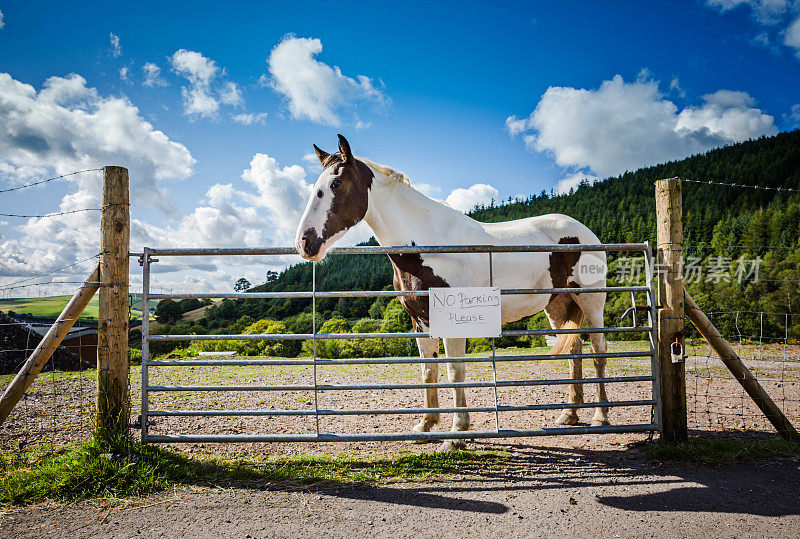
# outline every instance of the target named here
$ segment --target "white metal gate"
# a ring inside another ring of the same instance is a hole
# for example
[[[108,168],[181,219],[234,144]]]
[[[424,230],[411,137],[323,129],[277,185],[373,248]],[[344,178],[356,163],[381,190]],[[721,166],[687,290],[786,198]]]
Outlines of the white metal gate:
[[[426,296],[429,292],[363,291],[316,291],[316,262],[313,267],[312,291],[292,292],[230,293],[224,292],[161,294],[151,294],[151,264],[158,261],[155,257],[186,256],[276,256],[297,254],[294,248],[230,249],[144,249],[140,261],[143,268],[142,369],[142,385],[140,427],[143,442],[243,442],[358,441],[497,438],[551,435],[661,431],[661,412],[656,327],[656,301],[654,283],[654,265],[650,243],[583,245],[578,244],[502,246],[498,245],[373,247],[369,246],[333,248],[331,254],[370,254],[487,253],[491,276],[492,253],[605,251],[642,253],[647,285],[585,288],[502,289],[501,294],[543,294],[609,292],[644,292],[648,301],[647,326],[503,331],[503,336],[544,335],[574,333],[609,333],[638,332],[647,334],[650,350],[635,352],[562,354],[558,355],[536,354],[496,356],[493,345],[491,355],[435,359],[439,363],[460,362],[491,363],[494,375],[493,382],[476,382],[353,384],[317,384],[317,367],[324,365],[364,365],[430,363],[432,358],[408,357],[326,359],[316,357],[269,359],[204,359],[150,360],[150,342],[204,340],[303,340],[429,337],[427,333],[316,333],[316,298]],[[249,299],[306,298],[312,301],[313,331],[309,334],[177,335],[150,335],[148,315],[151,299],[182,299],[186,298],[238,298]],[[557,403],[502,406],[497,404],[497,387],[515,387],[599,383],[649,382],[652,387],[652,399],[603,402],[604,407],[648,407],[652,410],[650,422],[603,426],[577,426],[530,429],[501,426],[501,413],[513,411],[533,411],[597,407],[597,403]],[[454,408],[400,408],[326,409],[318,407],[316,396],[319,392],[369,390],[452,388],[491,388],[495,395],[495,405]],[[495,429],[473,431],[328,433],[320,431],[319,418],[323,416],[436,413],[493,412],[495,416]],[[255,385],[151,385],[149,381],[151,368],[222,366],[281,366],[304,365],[313,367],[313,384]],[[643,375],[572,379],[568,378],[497,381],[496,364],[503,361],[553,360],[599,357],[650,357],[650,372]],[[149,419],[163,417],[208,417],[213,416],[315,416],[316,432],[312,434],[149,434]],[[195,409],[151,410],[149,397],[152,392],[247,392],[314,391],[314,409],[199,410]]]

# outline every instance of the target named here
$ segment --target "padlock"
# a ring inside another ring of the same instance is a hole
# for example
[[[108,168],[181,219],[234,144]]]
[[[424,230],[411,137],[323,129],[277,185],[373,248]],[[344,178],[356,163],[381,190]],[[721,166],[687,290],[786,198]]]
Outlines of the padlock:
[[[671,353],[671,357],[672,363],[684,363],[685,361],[683,346],[677,339],[672,343],[670,349]]]

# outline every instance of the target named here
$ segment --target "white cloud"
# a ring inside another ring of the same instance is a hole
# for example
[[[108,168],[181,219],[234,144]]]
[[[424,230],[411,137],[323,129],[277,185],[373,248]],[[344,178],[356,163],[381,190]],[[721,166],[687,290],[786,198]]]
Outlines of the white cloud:
[[[256,124],[265,125],[265,121],[268,115],[269,114],[265,113],[243,113],[231,116],[234,121],[243,125],[252,125]]]
[[[189,51],[185,49],[178,49],[170,59],[174,71],[178,74],[188,79],[192,84],[208,86],[217,75],[219,68],[214,61],[207,58],[195,51]]]
[[[272,80],[263,77],[259,80],[263,84],[269,81],[270,86],[287,100],[290,113],[294,119],[304,119],[321,124],[337,126],[342,123],[338,112],[359,102],[371,102],[381,105],[387,104],[387,99],[381,90],[375,86],[369,77],[359,75],[354,79],[343,74],[338,66],[332,67],[314,58],[322,51],[322,42],[317,38],[298,38],[291,34],[284,37],[281,42],[272,49],[267,63]]]
[[[0,12],[0,29],[4,28],[5,24],[4,20],[4,16],[1,10]]]
[[[677,77],[673,77],[670,83],[670,92],[674,92],[678,97],[682,98],[686,97],[686,92],[681,88],[679,80]]]
[[[190,175],[195,161],[184,145],[172,141],[142,118],[138,109],[125,98],[103,97],[79,75],[48,78],[41,90],[15,80],[8,74],[0,73],[0,108],[4,118],[0,125],[0,180],[21,183],[48,173],[61,174],[111,164],[126,166],[130,172],[131,199],[137,203],[148,204],[171,212],[174,208],[171,197],[159,184],[159,180],[184,178]],[[5,275],[22,275],[46,271],[96,252],[99,215],[94,211],[41,219],[31,219],[17,228],[22,237],[0,242],[0,272]],[[41,212],[96,208],[100,206],[99,172],[75,175],[69,179],[75,190],[63,198],[57,208],[42,208]]]
[[[241,90],[239,86],[236,83],[228,81],[220,92],[221,101],[225,104],[233,106],[239,106],[243,105],[244,101],[242,97]]]
[[[120,41],[119,37],[113,33],[109,33],[109,39],[111,47],[110,51],[112,56],[116,58],[120,56],[122,52]]]
[[[414,183],[414,187],[421,192],[427,196],[433,198],[437,198],[442,191],[442,188],[436,185],[431,184],[427,183]]]
[[[800,103],[794,104],[791,108],[790,113],[786,117],[795,125],[800,125]]]
[[[776,132],[773,117],[762,113],[760,109],[754,108],[755,100],[745,92],[721,90],[703,96],[704,104],[699,107],[686,107],[678,116],[676,132],[687,136],[702,147],[709,142],[714,145],[738,141]]]
[[[184,106],[184,111],[187,116],[197,116],[205,118],[213,118],[217,116],[219,108],[219,102],[212,96],[210,86],[219,71],[218,67],[214,61],[207,58],[198,52],[181,49],[174,53],[170,60],[174,72],[190,81],[188,87],[184,86],[181,90]]]
[[[717,8],[723,12],[742,6],[748,6],[751,10],[751,14],[756,21],[762,24],[769,25],[776,24],[781,21],[783,15],[788,11],[790,4],[790,0],[706,0],[709,6]]]
[[[593,175],[608,176],[704,151],[711,148],[776,132],[773,117],[754,107],[754,101],[747,93],[724,90],[703,96],[703,105],[678,110],[677,106],[660,93],[657,81],[643,79],[628,84],[617,74],[612,80],[604,81],[596,91],[567,87],[549,87],[531,114],[525,121],[523,141],[530,150],[551,153],[559,166],[575,169],[588,169]],[[512,117],[505,123],[513,125],[513,133],[523,132],[521,121]]]
[[[189,87],[182,87],[181,92],[184,104],[184,111],[187,116],[197,116],[205,118],[216,118],[219,108],[219,103],[208,91],[208,89],[201,86],[191,86]]]
[[[800,16],[787,28],[784,34],[784,44],[795,49],[795,53],[798,58],[800,58]]]
[[[555,194],[568,194],[571,189],[577,189],[580,184],[585,181],[590,185],[599,179],[598,177],[593,175],[582,172],[574,172],[576,173],[569,174],[560,180],[556,185],[554,189]]]
[[[796,17],[800,9],[800,3],[796,0],[707,0],[707,5],[717,8],[723,12],[742,6],[747,6],[751,11],[751,17],[763,26],[784,28],[776,32],[776,37],[783,35],[783,44],[793,49],[796,56],[800,59],[800,17]],[[763,31],[752,38],[752,43],[777,54],[779,51],[778,47],[771,42],[769,31]]]
[[[315,152],[309,152],[304,154],[302,158],[303,161],[307,170],[311,170],[317,174],[322,174],[323,169],[318,157]]]
[[[129,68],[127,67],[123,67],[119,69],[120,78],[125,82],[130,84],[129,72]]]
[[[359,120],[357,120],[354,126],[356,130],[360,130],[367,129],[371,128],[372,124],[372,122],[366,122]]]
[[[237,246],[252,247],[261,246],[266,243],[265,232],[270,229],[270,224],[259,209],[250,203],[250,196],[246,193],[236,191],[231,184],[215,184],[207,190],[203,204],[181,218],[177,224],[165,227],[157,227],[136,219],[132,220],[132,245],[174,245],[178,247],[224,247]]]
[[[513,137],[523,132],[527,129],[527,119],[520,119],[515,116],[509,116],[506,120],[506,130],[508,131],[509,135]]]
[[[185,115],[195,118],[217,118],[220,107],[220,103],[231,106],[241,106],[245,103],[239,85],[230,81],[224,81],[216,89],[212,86],[221,73],[224,78],[224,71],[212,60],[195,51],[180,49],[169,58],[173,71],[187,80],[190,84],[181,88]]]
[[[142,68],[145,78],[143,85],[149,87],[164,86],[168,85],[167,81],[161,77],[161,68],[154,63],[148,62],[143,65]]]
[[[296,228],[306,204],[312,186],[305,182],[305,171],[300,165],[292,165],[281,168],[274,157],[262,153],[258,153],[253,156],[249,168],[242,173],[242,178],[256,188],[257,194],[253,199],[254,204],[267,209],[274,218],[273,238],[281,242],[292,243]]]
[[[499,194],[497,189],[491,185],[479,183],[473,185],[467,189],[459,188],[452,190],[445,200],[448,205],[463,212],[468,212],[477,205],[487,205],[493,200],[497,200]]]

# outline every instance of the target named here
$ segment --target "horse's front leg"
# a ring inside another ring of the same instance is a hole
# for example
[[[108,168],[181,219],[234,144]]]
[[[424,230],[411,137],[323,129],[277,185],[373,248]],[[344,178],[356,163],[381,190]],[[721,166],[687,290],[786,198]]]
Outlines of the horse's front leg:
[[[439,342],[438,338],[418,338],[417,342],[421,358],[438,358]],[[411,429],[415,432],[429,432],[439,421],[440,417],[440,413],[424,413],[421,421]],[[439,363],[433,362],[421,364],[422,370],[423,383],[437,383]],[[438,390],[435,388],[425,388],[425,408],[439,408],[438,395]]]
[[[444,346],[447,357],[464,357],[466,350],[466,339],[460,338],[458,339],[444,339]],[[448,379],[451,383],[456,382],[462,382],[465,380],[466,366],[464,362],[447,362]],[[469,412],[456,412],[453,417],[453,423],[451,431],[464,431],[469,430],[470,424]],[[441,444],[437,451],[449,451],[455,449],[462,449],[466,447],[466,442],[462,439],[456,440],[447,440]],[[465,389],[462,387],[453,388],[454,403],[455,407],[466,407]]]

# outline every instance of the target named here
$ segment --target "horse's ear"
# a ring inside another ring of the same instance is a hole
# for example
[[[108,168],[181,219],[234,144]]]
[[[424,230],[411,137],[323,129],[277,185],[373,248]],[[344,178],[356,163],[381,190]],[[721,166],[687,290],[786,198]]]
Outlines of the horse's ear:
[[[331,155],[324,151],[319,148],[314,144],[313,146],[317,156],[322,164],[324,165],[325,161],[330,157],[330,156]]]
[[[339,143],[339,147],[340,153],[343,163],[346,163],[353,160],[353,156],[348,142],[345,137],[340,134],[338,135]]]

